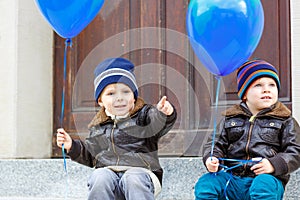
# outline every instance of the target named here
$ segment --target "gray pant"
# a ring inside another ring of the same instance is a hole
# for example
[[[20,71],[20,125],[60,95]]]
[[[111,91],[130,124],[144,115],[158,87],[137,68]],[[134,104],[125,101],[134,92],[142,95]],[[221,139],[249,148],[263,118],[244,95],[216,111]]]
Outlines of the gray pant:
[[[88,200],[154,200],[154,187],[150,177],[146,172],[138,168],[134,168],[130,169],[125,172],[115,172],[109,169],[105,168],[97,168],[91,175],[88,181],[88,186],[89,190],[88,195]]]

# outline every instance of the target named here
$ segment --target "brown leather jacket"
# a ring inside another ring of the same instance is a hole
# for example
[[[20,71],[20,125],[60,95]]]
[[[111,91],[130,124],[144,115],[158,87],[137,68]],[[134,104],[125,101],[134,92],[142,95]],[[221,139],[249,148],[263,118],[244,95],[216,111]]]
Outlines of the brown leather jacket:
[[[151,170],[159,179],[162,183],[162,174],[163,172],[158,159],[158,140],[172,128],[176,120],[177,115],[175,109],[171,116],[167,116],[157,110],[156,107],[149,104],[145,104],[142,99],[138,98],[135,107],[128,118],[118,120],[114,120],[107,116],[103,108],[101,108],[92,121],[89,126],[90,132],[89,136],[84,141],[78,140],[73,140],[71,149],[68,154],[72,160],[91,167],[121,166],[142,167]]]
[[[224,112],[225,117],[219,125],[216,132],[215,140],[215,145],[213,151],[213,156],[220,158],[224,158],[248,160],[257,157],[267,158],[273,166],[275,170],[272,175],[279,178],[285,186],[289,179],[289,174],[300,167],[300,129],[298,124],[291,115],[291,111],[283,104],[279,102],[269,108],[262,110],[254,118],[244,102],[239,105],[236,105]],[[255,175],[250,169],[250,165],[245,165],[243,166],[232,169],[233,174],[240,176],[245,176],[254,177]],[[204,146],[204,150],[203,159],[204,163],[211,154],[212,142],[212,136],[209,143]],[[224,165],[229,167],[238,164],[226,161]]]

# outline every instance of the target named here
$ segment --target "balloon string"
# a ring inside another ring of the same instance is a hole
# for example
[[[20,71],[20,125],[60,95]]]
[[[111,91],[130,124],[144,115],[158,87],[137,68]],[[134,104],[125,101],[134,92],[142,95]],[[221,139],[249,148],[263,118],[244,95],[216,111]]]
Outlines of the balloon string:
[[[68,47],[71,47],[72,45],[72,40],[68,38],[68,39],[65,40],[64,57],[63,75],[63,84],[62,95],[61,108],[60,123],[60,127],[63,127],[64,116],[65,102],[65,90],[66,86],[67,70],[67,53]]]
[[[256,164],[262,161],[262,158],[260,157],[256,157],[258,158],[253,158],[249,160],[235,159],[223,158],[219,158],[220,161],[236,162],[239,163],[230,167],[228,167],[225,165],[220,164],[220,167],[222,167],[224,172],[230,171],[230,177],[226,183],[224,190],[224,195],[226,199],[226,200],[230,200],[229,199],[227,195],[227,189],[231,180],[233,177],[231,170],[238,167],[245,165],[247,165],[249,163]]]
[[[64,169],[67,175],[67,171],[66,160],[66,156],[65,151],[64,144],[62,144],[62,152],[64,164]]]
[[[63,84],[62,95],[61,108],[60,123],[60,127],[63,127],[64,116],[65,102],[65,90],[66,86],[67,70],[67,55],[68,47],[72,47],[72,40],[68,38],[68,39],[65,40],[64,57],[63,75]],[[68,174],[67,169],[66,157],[64,144],[62,144],[62,148],[63,162],[64,170],[66,174],[66,185],[65,189],[66,189],[65,195],[65,199],[67,199],[68,192],[69,188]]]
[[[227,165],[220,164],[220,167],[222,167],[224,172],[229,171],[240,166],[246,165],[250,163],[256,164],[262,161],[262,158],[260,157],[256,157],[258,158],[253,158],[249,160],[237,159],[220,158],[217,158],[221,161],[234,162],[239,163],[230,167],[225,166]]]
[[[69,192],[69,181],[67,167],[66,160],[66,156],[65,151],[64,144],[62,144],[62,152],[64,164],[63,167],[64,165],[64,170],[66,175],[66,179],[65,179],[66,181],[65,194],[65,198],[66,200]]]
[[[213,133],[212,140],[211,153],[210,155],[212,159],[213,153],[213,152],[215,144],[216,129],[217,123],[218,106],[219,95],[220,89],[221,77],[219,76],[214,77],[217,79],[217,85],[216,96],[215,103],[216,101],[215,108],[215,112],[213,118]]]
[[[227,195],[227,189],[231,180],[233,177],[232,173],[230,173],[230,177],[226,183],[224,190],[224,195],[226,199],[226,200],[230,200]]]

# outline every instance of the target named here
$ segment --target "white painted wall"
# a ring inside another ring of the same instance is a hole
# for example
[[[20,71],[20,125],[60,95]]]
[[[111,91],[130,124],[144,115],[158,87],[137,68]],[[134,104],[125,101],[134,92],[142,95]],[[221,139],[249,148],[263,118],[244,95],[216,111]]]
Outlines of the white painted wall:
[[[53,105],[52,98],[52,44],[53,38],[51,29],[41,16],[33,0],[0,0],[0,58],[1,62],[0,67],[0,137],[1,144],[0,153],[0,158],[44,158],[51,156],[52,106]]]
[[[1,62],[0,67],[0,127],[0,140],[2,144],[5,144],[3,148],[0,149],[0,155],[10,155],[14,154],[15,150],[16,138],[15,132],[16,124],[15,125],[16,118],[16,110],[15,106],[16,100],[16,85],[15,81],[16,63],[16,54],[15,50],[16,42],[13,38],[17,38],[17,30],[13,27],[17,24],[16,13],[15,15],[17,5],[15,1],[8,1],[0,1],[1,14],[0,21],[0,58]]]

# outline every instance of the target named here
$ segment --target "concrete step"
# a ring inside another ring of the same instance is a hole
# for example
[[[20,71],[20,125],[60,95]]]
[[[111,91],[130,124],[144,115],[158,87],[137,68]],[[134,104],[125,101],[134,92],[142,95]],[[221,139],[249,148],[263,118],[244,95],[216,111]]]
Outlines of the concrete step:
[[[0,159],[0,200],[68,200],[83,200],[87,199],[87,188],[86,183],[89,176],[93,169],[79,164],[67,159],[67,174],[64,170],[63,165],[63,159]],[[159,158],[164,171],[163,184],[163,188],[157,200],[194,200],[193,189],[195,183],[198,179],[206,170],[202,163],[201,158]],[[300,196],[300,170],[292,174],[291,179],[287,186],[285,196],[285,200],[298,200]]]
[[[69,198],[70,199],[66,198],[62,198],[48,197],[49,198],[42,197],[44,198],[38,197],[15,197],[11,196],[13,197],[1,197],[0,200],[87,200],[83,198],[77,199],[71,198],[73,199]]]

